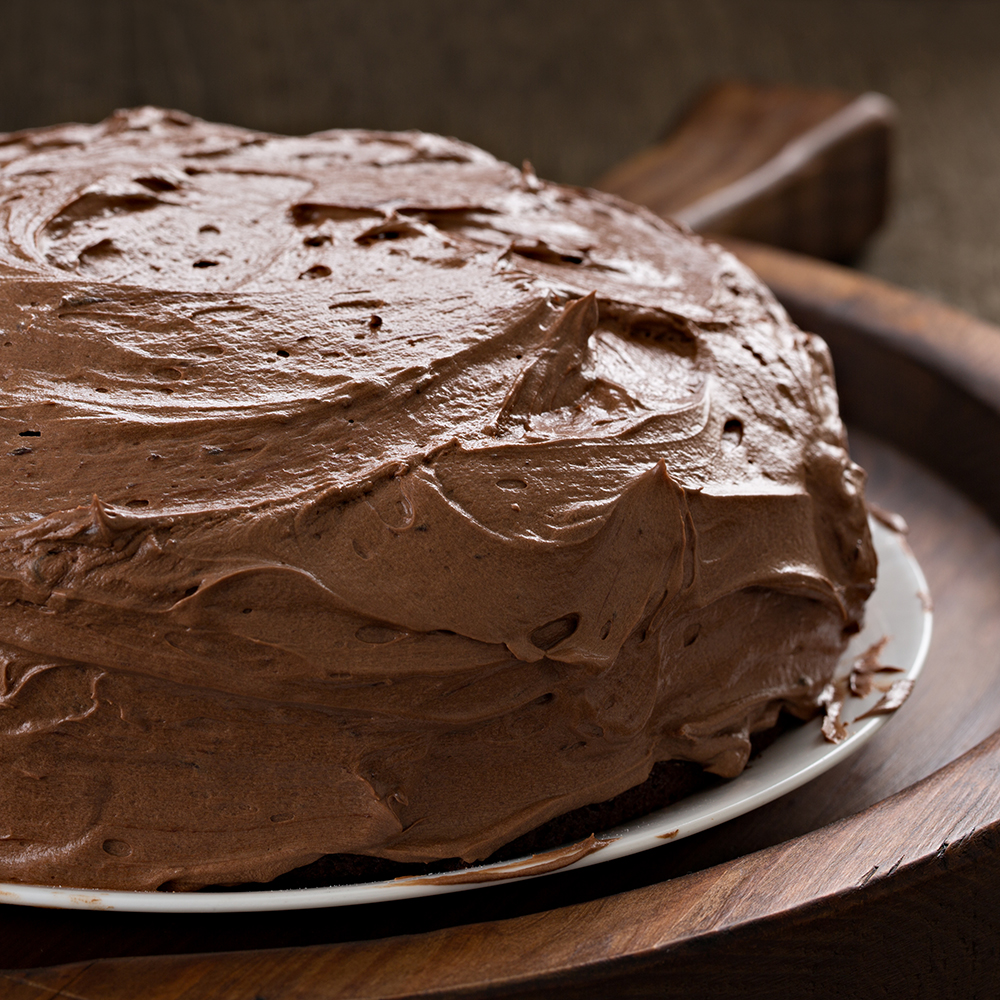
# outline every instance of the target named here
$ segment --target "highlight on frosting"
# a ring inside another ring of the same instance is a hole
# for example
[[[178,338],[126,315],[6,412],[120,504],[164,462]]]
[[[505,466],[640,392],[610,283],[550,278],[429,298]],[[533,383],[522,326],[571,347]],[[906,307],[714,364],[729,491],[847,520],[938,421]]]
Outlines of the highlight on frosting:
[[[422,134],[334,131],[293,139],[207,123],[177,112],[146,108],[118,112],[98,125],[66,125],[0,137],[0,417],[4,487],[0,523],[0,879],[120,890],[267,880],[330,853],[370,854],[405,861],[482,857],[545,820],[640,784],[656,761],[678,757],[731,777],[746,765],[750,733],[773,725],[780,708],[808,717],[859,619],[876,573],[858,469],[848,458],[826,345],[794,327],[766,289],[728,253],[609,195],[551,184],[455,140]]]

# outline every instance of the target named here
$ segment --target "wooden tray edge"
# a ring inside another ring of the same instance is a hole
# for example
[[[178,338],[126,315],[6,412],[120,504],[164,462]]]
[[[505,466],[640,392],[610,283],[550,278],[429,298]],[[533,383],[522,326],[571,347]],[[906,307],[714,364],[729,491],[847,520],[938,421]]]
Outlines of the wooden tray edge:
[[[145,997],[314,997],[591,996],[626,990],[629,996],[697,996],[695,987],[739,990],[743,996],[784,996],[826,974],[825,995],[882,996],[890,984],[898,995],[953,988],[956,962],[978,952],[961,980],[966,989],[987,988],[997,968],[1000,917],[989,904],[1000,890],[1000,786],[1000,732],[929,777],[852,817],[763,851],[664,883],[546,913],[383,940],[255,952],[111,959],[4,975],[11,987],[89,1000],[133,997],[140,982]],[[853,359],[840,370],[865,372],[865,377],[841,390],[863,422],[908,449],[968,488],[995,520],[1000,519],[1000,481],[991,451],[1000,456],[1000,330],[946,306],[845,269],[769,248],[731,242],[729,246],[762,275],[797,320],[828,337],[835,356]],[[874,398],[871,385],[885,385],[886,359],[902,367],[897,420],[884,421],[885,397]],[[808,953],[829,924],[829,954],[850,956],[847,963]],[[989,441],[989,453],[978,456],[954,447],[956,439]],[[966,893],[943,923],[931,919],[962,887]],[[844,967],[852,992],[837,993],[837,966]],[[735,969],[725,956],[745,956]]]

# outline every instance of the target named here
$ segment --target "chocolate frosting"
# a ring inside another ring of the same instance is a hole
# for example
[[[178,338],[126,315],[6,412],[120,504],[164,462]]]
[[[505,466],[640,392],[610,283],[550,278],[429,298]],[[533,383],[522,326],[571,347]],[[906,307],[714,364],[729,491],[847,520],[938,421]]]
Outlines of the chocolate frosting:
[[[458,141],[423,134],[335,131],[291,139],[202,122],[177,112],[146,108],[117,112],[104,122],[27,131],[0,137],[0,337],[4,486],[0,525],[0,740],[3,755],[0,878],[96,888],[147,888],[265,880],[331,852],[353,852],[403,860],[478,859],[539,823],[642,782],[657,759],[684,758],[729,777],[745,766],[750,732],[772,725],[781,706],[808,716],[872,590],[875,562],[863,508],[861,471],[848,459],[826,345],[794,327],[766,289],[728,253],[611,196],[547,183]]]

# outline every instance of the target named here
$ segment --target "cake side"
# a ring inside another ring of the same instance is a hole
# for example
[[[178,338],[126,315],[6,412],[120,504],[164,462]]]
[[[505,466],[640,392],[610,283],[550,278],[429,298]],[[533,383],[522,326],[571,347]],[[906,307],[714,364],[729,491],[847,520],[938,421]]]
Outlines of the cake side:
[[[7,836],[0,843],[0,878],[113,889],[265,880],[333,852],[401,859],[478,858],[551,818],[640,784],[657,760],[684,759],[730,777],[745,766],[751,733],[772,725],[781,707],[808,716],[872,590],[876,562],[864,515],[861,472],[848,460],[826,346],[794,327],[766,289],[728,253],[613,197],[547,183],[460,142],[435,136],[337,131],[297,139],[264,135],[153,109],[131,109],[98,124],[15,133],[0,143],[2,408],[8,470],[0,519],[0,735]]]

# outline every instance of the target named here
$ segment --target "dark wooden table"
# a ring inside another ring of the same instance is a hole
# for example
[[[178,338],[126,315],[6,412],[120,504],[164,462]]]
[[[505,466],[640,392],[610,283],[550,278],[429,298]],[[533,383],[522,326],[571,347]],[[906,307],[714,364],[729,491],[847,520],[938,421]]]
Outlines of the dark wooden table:
[[[159,916],[0,907],[0,994],[18,1000],[71,997],[81,1000],[233,1000],[364,997],[731,997],[776,998],[993,997],[1000,981],[1000,494],[1000,331],[961,313],[833,265],[756,245],[731,244],[775,290],[800,324],[826,336],[834,353],[843,407],[851,428],[852,451],[870,473],[869,497],[904,515],[911,527],[910,542],[926,572],[935,604],[935,633],[927,667],[908,703],[859,753],[810,784],[744,817],[652,852],[546,878],[397,903],[274,914]]]

